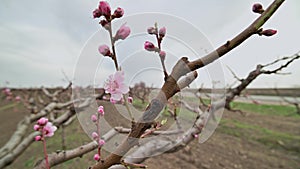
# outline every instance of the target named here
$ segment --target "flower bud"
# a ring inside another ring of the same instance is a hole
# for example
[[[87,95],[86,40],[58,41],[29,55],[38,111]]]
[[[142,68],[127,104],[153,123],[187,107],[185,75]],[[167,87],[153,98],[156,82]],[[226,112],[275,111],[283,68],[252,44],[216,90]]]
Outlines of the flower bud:
[[[38,125],[43,126],[47,124],[48,123],[48,119],[44,117],[43,117],[41,118],[37,121],[37,123]]]
[[[104,107],[103,106],[99,106],[98,109],[98,113],[102,116],[104,116],[105,112],[104,111]]]
[[[94,158],[95,161],[99,161],[100,159],[100,155],[99,154],[95,154],[93,158]]]
[[[99,142],[99,146],[103,146],[105,143],[106,142],[102,139],[100,139]]]
[[[98,134],[95,132],[92,133],[92,137],[95,141],[98,137]]]
[[[127,99],[127,100],[131,105],[133,101],[133,98],[129,96]]]
[[[114,11],[113,18],[121,18],[124,14],[124,10],[121,8],[119,7]]]
[[[259,34],[261,35],[268,36],[272,36],[276,34],[277,32],[277,30],[269,29],[265,30],[264,30]]]
[[[112,98],[110,98],[110,102],[113,104],[116,104],[118,102]]]
[[[152,34],[156,35],[157,33],[157,29],[153,27],[149,27],[147,30],[148,34],[152,35]]]
[[[97,122],[98,119],[96,115],[92,115],[91,118],[92,122]]]
[[[99,22],[103,28],[106,28],[104,29],[109,30],[110,26],[108,21],[104,19],[105,20],[102,20]]]
[[[39,141],[43,138],[39,135],[37,136],[35,136],[35,141]]]
[[[144,49],[148,51],[155,51],[156,48],[154,44],[148,41],[147,40],[144,44]]]
[[[100,10],[99,9],[95,9],[93,12],[93,17],[96,18],[100,18],[102,14]]]
[[[164,51],[160,51],[159,53],[159,57],[160,56],[162,60],[165,60],[166,54],[166,52]]]
[[[100,10],[101,14],[105,16],[105,17],[109,17],[111,14],[111,9],[109,4],[107,3],[109,2],[104,1],[100,1],[98,8]]]
[[[166,32],[166,28],[165,27],[161,27],[163,28],[160,28],[159,32],[159,36],[162,38],[165,36]]]
[[[35,124],[33,128],[36,132],[37,131],[40,129],[40,126],[36,124],[36,126]]]
[[[16,96],[15,98],[15,102],[16,100],[17,102],[21,100],[21,97],[20,96]]]
[[[104,56],[111,56],[111,53],[109,47],[106,45],[103,45],[99,46],[98,50],[100,54],[102,54]]]
[[[121,39],[123,40],[127,38],[129,35],[131,31],[129,27],[124,24],[123,24],[117,32],[115,36],[115,41]]]
[[[264,11],[263,6],[261,4],[257,3],[252,6],[252,10],[255,14],[256,13],[262,14]]]

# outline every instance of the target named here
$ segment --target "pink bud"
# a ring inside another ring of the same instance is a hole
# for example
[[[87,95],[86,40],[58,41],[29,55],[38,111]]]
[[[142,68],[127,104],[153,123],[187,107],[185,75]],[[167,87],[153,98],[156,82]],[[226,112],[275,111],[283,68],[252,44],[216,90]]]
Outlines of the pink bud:
[[[93,131],[92,136],[95,141],[98,137],[98,134],[95,132],[94,133]]]
[[[35,141],[39,141],[43,138],[39,135],[37,136],[35,136]]]
[[[40,126],[36,124],[36,126],[35,124],[33,128],[36,132],[37,131],[40,129]]]
[[[100,10],[99,9],[95,9],[93,12],[93,17],[96,18],[100,18],[102,14]]]
[[[106,45],[103,45],[99,46],[98,50],[100,54],[102,54],[104,56],[111,56],[111,53],[109,47]]]
[[[110,98],[110,102],[113,104],[116,104],[116,100],[115,100],[112,98]]]
[[[124,14],[124,10],[122,8],[118,7],[114,12],[113,17],[116,18],[121,18]]]
[[[148,51],[155,51],[155,47],[156,48],[154,44],[148,41],[147,40],[144,44],[144,48]]]
[[[130,104],[132,104],[133,100],[133,98],[129,96],[127,99]]]
[[[122,39],[122,40],[126,39],[129,35],[131,31],[129,27],[124,24],[123,24],[117,32],[115,36],[115,40]]]
[[[256,13],[262,14],[264,11],[263,6],[261,4],[257,3],[252,6],[252,10],[255,14]]]
[[[98,109],[98,113],[102,116],[104,116],[105,112],[104,111],[104,107],[103,106],[99,106]]]
[[[43,117],[41,118],[37,121],[37,123],[38,125],[43,126],[47,124],[48,120],[47,118]]]
[[[106,142],[102,139],[100,139],[99,142],[99,146],[103,146],[105,143]]]
[[[16,100],[17,102],[21,100],[21,97],[20,96],[16,96],[15,98],[15,102]]]
[[[160,28],[159,33],[160,37],[164,37],[166,33],[166,29],[167,28],[164,27]]]
[[[101,20],[100,23],[104,29],[105,28],[107,30],[109,30],[110,26],[108,21],[104,19],[105,20]]]
[[[104,1],[100,1],[98,8],[102,14],[103,15],[106,17],[110,16],[111,14],[111,9],[108,3],[109,2]]]
[[[149,27],[147,30],[148,34],[153,35],[151,34],[155,34],[156,35],[157,33],[157,29],[153,27]]]
[[[166,54],[166,52],[164,51],[160,51],[159,53],[159,57],[160,56],[162,60],[165,60]]]
[[[97,122],[98,119],[96,115],[92,115],[91,118],[92,122]]]
[[[95,154],[94,156],[94,160],[97,161],[101,160],[100,159],[100,155],[99,154]]]
[[[272,36],[276,34],[277,32],[277,30],[269,29],[265,30],[264,30],[259,34],[266,36]]]

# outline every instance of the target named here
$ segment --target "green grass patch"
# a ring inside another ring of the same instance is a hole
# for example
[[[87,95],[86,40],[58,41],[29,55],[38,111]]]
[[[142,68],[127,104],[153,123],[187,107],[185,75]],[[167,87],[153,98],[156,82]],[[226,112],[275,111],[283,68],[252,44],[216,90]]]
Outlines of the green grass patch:
[[[271,148],[275,148],[284,149],[292,152],[297,153],[298,156],[300,156],[300,136],[271,130],[260,126],[248,124],[235,120],[223,119],[220,124],[220,126],[219,130],[223,133],[237,137],[249,140],[251,140],[259,142]]]
[[[269,115],[288,116],[293,117],[300,118],[300,117],[296,112],[296,108],[291,106],[280,105],[276,105],[258,104],[247,103],[237,102],[232,102],[231,105],[232,108],[244,111],[248,111],[250,112],[262,114]]]

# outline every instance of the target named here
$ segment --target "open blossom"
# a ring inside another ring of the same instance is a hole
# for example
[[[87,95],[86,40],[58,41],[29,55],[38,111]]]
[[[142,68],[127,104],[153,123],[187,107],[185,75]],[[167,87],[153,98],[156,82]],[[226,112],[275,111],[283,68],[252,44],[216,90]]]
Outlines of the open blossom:
[[[122,40],[126,39],[129,35],[131,31],[129,27],[125,25],[127,24],[126,23],[122,25],[117,32],[115,36],[115,40],[117,40],[122,39]]]
[[[44,126],[43,130],[45,138],[46,137],[51,137],[55,134],[54,133],[57,129],[56,125],[55,127],[51,122],[49,122],[45,125],[47,126]]]
[[[104,88],[106,92],[111,94],[111,99],[115,100],[116,101],[120,101],[123,95],[124,94],[125,94],[129,91],[129,87],[124,84],[124,72],[122,71],[118,71],[111,75],[110,75],[108,79],[105,83]]]
[[[106,16],[106,17],[111,15],[111,9],[109,4],[107,3],[109,2],[104,1],[100,1],[98,8],[100,11],[102,15]]]

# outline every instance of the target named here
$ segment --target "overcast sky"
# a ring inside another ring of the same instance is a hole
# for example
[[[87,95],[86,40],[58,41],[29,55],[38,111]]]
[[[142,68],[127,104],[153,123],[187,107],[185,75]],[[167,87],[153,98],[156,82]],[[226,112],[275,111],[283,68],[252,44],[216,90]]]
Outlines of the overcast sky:
[[[79,63],[96,63],[97,68],[86,72],[82,71],[83,76],[92,77],[90,82],[101,85],[106,75],[112,73],[113,69],[107,64],[108,60],[97,54],[97,47],[102,41],[93,40],[104,33],[92,16],[92,12],[97,6],[99,1],[93,0],[43,0],[39,1],[29,0],[25,1],[7,0],[2,0],[0,10],[0,82],[2,87],[8,80],[11,87],[29,87],[66,85],[62,71],[66,73],[69,78],[73,77],[74,72],[83,69],[77,67]],[[153,0],[149,1],[139,0],[110,0],[109,2],[113,9],[119,6],[125,9],[125,16],[129,16],[128,25],[134,27],[141,21],[141,23],[149,20],[149,26],[154,25],[149,14],[136,20],[133,15],[135,14],[151,12],[169,14],[171,18],[181,18],[171,24],[167,22],[168,17],[164,20],[153,14],[154,20],[167,27],[167,35],[170,35],[163,46],[167,52],[167,66],[170,70],[176,59],[183,55],[191,55],[190,51],[200,54],[204,52],[194,48],[189,50],[184,53],[185,49],[179,50],[181,45],[185,43],[190,47],[204,43],[210,42],[212,47],[216,48],[236,35],[251,23],[258,15],[251,12],[251,6],[258,0],[228,0],[224,1],[216,0],[187,0],[183,1],[173,0]],[[278,30],[278,34],[270,38],[254,36],[222,58],[218,64],[223,65],[225,82],[230,85],[235,81],[227,66],[231,68],[239,77],[244,77],[259,63],[268,63],[279,57],[292,55],[300,51],[299,39],[300,21],[300,0],[287,0],[264,27]],[[126,57],[120,60],[123,64],[125,70],[136,72],[130,76],[129,83],[134,83],[131,78],[141,76],[135,79],[144,79],[155,86],[160,86],[162,79],[159,66],[151,65],[150,53],[142,50],[144,36],[128,39],[128,43],[119,43],[118,53]],[[300,87],[300,61],[297,61],[284,70],[293,74],[284,76],[272,75],[264,75],[252,83],[250,87]],[[204,35],[209,40],[204,40],[199,36],[195,37],[193,33],[188,31],[184,32],[185,37],[194,37],[189,41],[185,41],[180,32],[180,26],[173,26],[184,22],[188,23]],[[91,60],[85,62],[82,50],[87,50],[87,45],[95,46],[88,55],[96,55],[86,57]],[[265,6],[269,5],[273,0],[261,0],[260,2]],[[140,51],[131,46],[140,42]],[[137,28],[132,28],[133,36],[140,32]],[[205,44],[201,44],[202,48],[206,50],[212,49]],[[141,62],[134,58],[143,53]],[[198,83],[210,84],[209,80],[204,80]],[[131,67],[138,68],[141,73],[137,72]],[[134,49],[135,53],[125,53]],[[211,77],[210,73],[202,76]],[[129,20],[135,20],[135,23]]]

